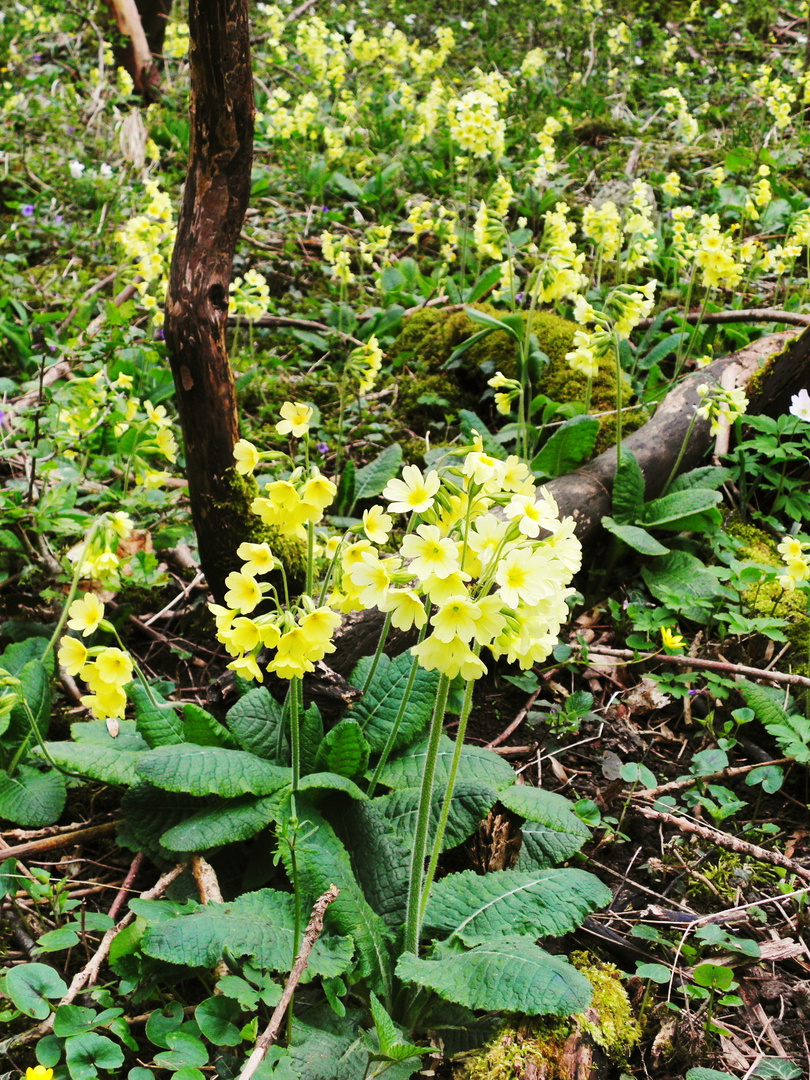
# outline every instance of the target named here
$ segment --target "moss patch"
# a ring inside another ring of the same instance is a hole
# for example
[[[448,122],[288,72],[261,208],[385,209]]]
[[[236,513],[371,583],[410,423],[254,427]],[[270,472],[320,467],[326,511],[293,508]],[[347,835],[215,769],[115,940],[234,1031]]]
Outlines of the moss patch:
[[[572,962],[591,982],[594,992],[592,1003],[587,1012],[567,1018],[545,1017],[514,1020],[503,1027],[487,1045],[465,1058],[463,1065],[455,1073],[457,1080],[512,1080],[531,1075],[543,1075],[549,1080],[557,1080],[561,1075],[560,1065],[568,1038],[578,1033],[585,1033],[612,1063],[625,1064],[629,1052],[641,1036],[618,970],[614,965],[594,960],[587,952],[572,955]]]

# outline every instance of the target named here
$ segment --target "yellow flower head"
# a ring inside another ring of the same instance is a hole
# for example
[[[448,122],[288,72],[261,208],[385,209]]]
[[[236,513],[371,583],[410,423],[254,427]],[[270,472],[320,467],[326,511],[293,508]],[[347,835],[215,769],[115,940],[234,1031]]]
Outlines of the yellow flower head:
[[[401,551],[404,558],[413,560],[408,569],[422,581],[432,576],[441,579],[446,578],[459,569],[457,543],[449,538],[442,538],[439,528],[433,525],[420,525],[415,532],[406,536],[403,541]]]
[[[363,512],[363,528],[369,540],[376,544],[385,545],[393,525],[393,520],[380,505],[376,505]]]
[[[306,405],[287,402],[282,405],[280,412],[283,419],[275,425],[279,434],[290,434],[299,439],[308,432],[310,423],[314,410]]]
[[[87,593],[82,597],[74,600],[68,611],[69,618],[67,624],[69,628],[78,631],[84,636],[90,636],[99,626],[104,616],[104,605],[97,595],[93,593]]]
[[[662,643],[665,648],[670,649],[678,649],[684,645],[684,640],[683,636],[666,627],[661,627],[661,633]]]
[[[100,679],[104,684],[122,686],[132,681],[133,673],[133,662],[129,654],[118,648],[106,648],[96,658],[95,665]]]
[[[229,590],[225,596],[225,601],[228,606],[236,609],[243,614],[248,614],[253,611],[261,600],[263,593],[269,587],[258,583],[254,577],[247,573],[233,571],[226,577],[225,584]]]
[[[29,1067],[26,1069],[25,1080],[52,1080],[54,1070],[51,1068],[46,1068],[40,1064],[34,1067]]]
[[[236,463],[235,468],[237,473],[244,475],[252,475],[259,463],[260,458],[259,451],[249,440],[241,439],[235,444],[233,452]]]
[[[88,650],[78,638],[66,635],[62,638],[58,652],[59,665],[66,671],[68,675],[75,676],[79,674],[86,663],[88,658]]]
[[[425,477],[416,465],[408,465],[404,467],[401,480],[394,478],[389,481],[382,494],[389,503],[389,511],[393,513],[423,513],[433,505],[434,497],[440,486],[440,479],[438,473],[432,470]]]
[[[279,565],[279,561],[273,554],[267,542],[258,544],[247,542],[243,542],[237,550],[237,556],[244,561],[242,573],[255,577],[270,572]]]

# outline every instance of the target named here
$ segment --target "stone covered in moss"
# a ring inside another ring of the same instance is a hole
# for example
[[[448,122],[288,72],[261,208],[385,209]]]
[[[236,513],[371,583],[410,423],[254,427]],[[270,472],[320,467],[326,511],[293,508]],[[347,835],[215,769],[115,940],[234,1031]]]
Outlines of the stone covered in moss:
[[[487,1045],[470,1055],[466,1055],[462,1065],[455,1073],[457,1080],[518,1080],[523,1077],[542,1076],[549,1080],[559,1080],[567,1042],[573,1037],[587,1036],[613,1064],[624,1065],[630,1051],[640,1037],[640,1030],[634,1016],[617,967],[594,959],[585,952],[572,955],[572,962],[591,982],[594,993],[591,1005],[586,1012],[568,1018],[546,1017],[517,1019],[504,1026]]]

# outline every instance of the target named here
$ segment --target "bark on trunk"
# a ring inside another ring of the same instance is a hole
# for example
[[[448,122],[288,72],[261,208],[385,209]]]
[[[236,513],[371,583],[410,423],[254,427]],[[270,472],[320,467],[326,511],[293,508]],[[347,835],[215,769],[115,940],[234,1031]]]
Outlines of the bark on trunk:
[[[684,379],[662,401],[652,419],[622,442],[624,447],[634,452],[645,479],[645,496],[648,501],[659,495],[677,459],[700,398],[696,388],[703,383],[745,388],[750,400],[749,413],[775,416],[788,411],[791,396],[807,385],[810,366],[810,330],[798,336],[788,331],[768,336],[727,357],[722,358]],[[610,513],[616,464],[616,448],[611,448],[588,464],[545,485],[557,501],[562,516],[572,516],[587,558],[598,558],[600,542],[607,546],[613,539],[600,529],[601,518]],[[384,616],[374,609],[355,613],[345,618],[334,639],[336,651],[329,659],[330,667],[345,677],[361,657],[374,652]],[[712,443],[709,421],[696,420],[679,471],[684,472],[700,464]],[[415,637],[392,630],[385,651],[393,656],[415,642]]]
[[[136,4],[136,0],[106,0],[107,6],[115,21],[117,32],[125,38],[124,42],[115,46],[114,51],[116,60],[132,77],[135,92],[140,94],[145,104],[157,101],[160,95],[160,74],[153,53],[161,51],[166,18],[171,5],[171,0],[141,0],[141,4]],[[162,13],[162,28],[156,25],[157,9]],[[149,17],[149,26],[145,23],[144,15]]]
[[[166,308],[165,331],[184,440],[192,514],[199,545],[201,564],[215,598],[223,599],[225,575],[238,564],[235,549],[255,531],[256,523],[250,514],[248,486],[234,473],[233,447],[239,436],[234,382],[226,350],[225,333],[232,262],[250,195],[253,142],[254,103],[249,38],[248,0],[191,0],[189,7],[191,88],[190,109],[191,130],[189,167],[172,262]]]

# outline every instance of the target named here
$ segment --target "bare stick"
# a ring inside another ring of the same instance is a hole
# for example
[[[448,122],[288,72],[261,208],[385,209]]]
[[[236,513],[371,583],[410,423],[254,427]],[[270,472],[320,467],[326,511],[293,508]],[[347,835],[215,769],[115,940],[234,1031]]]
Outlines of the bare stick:
[[[22,858],[53,851],[74,844],[83,842],[113,833],[120,823],[118,820],[103,824],[66,832],[62,832],[13,847],[2,847],[2,858]]]
[[[115,920],[120,909],[126,900],[129,892],[142,864],[144,856],[142,852],[138,852],[135,856],[132,862],[129,870],[108,912],[109,917]]]
[[[589,645],[584,647],[590,653],[597,657],[601,655],[636,661],[655,661],[670,664],[718,671],[732,674],[749,675],[756,678],[806,687],[810,687],[810,678],[790,673],[783,673],[722,661],[716,661],[683,655],[669,655],[662,653],[639,653],[629,649],[617,649],[596,645]],[[583,647],[577,644],[570,644],[571,649],[582,651]]]
[[[716,846],[731,850],[754,859],[784,868],[805,879],[810,879],[810,870],[778,852],[766,849],[705,825],[701,825],[680,817],[644,806],[638,805],[635,809],[645,817],[672,825],[684,832],[692,833],[710,841]]]
[[[789,325],[806,326],[810,323],[810,313],[803,313],[770,308],[752,308],[710,313],[694,312],[681,315],[677,318],[666,318],[658,328],[663,331],[673,329],[685,322],[691,324],[699,322],[709,324],[722,324],[742,322],[771,322]],[[637,326],[640,330],[649,328],[655,321],[651,318],[641,319]]]
[[[259,1038],[239,1077],[239,1080],[250,1080],[262,1061],[268,1049],[277,1037],[287,1009],[296,988],[307,966],[310,952],[322,931],[324,918],[327,907],[336,899],[340,890],[333,884],[317,901],[313,908],[311,918],[305,932],[302,944],[286,984],[281,998],[265,1030]]]
[[[692,776],[669,782],[650,789],[643,789],[632,793],[631,798],[636,799],[641,798],[645,799],[656,798],[663,794],[681,790],[703,782],[729,778],[746,774],[758,768],[764,768],[770,765],[779,766],[792,763],[793,759],[787,758],[781,758],[766,762],[757,762],[743,766],[726,768],[710,774],[698,776]]]

